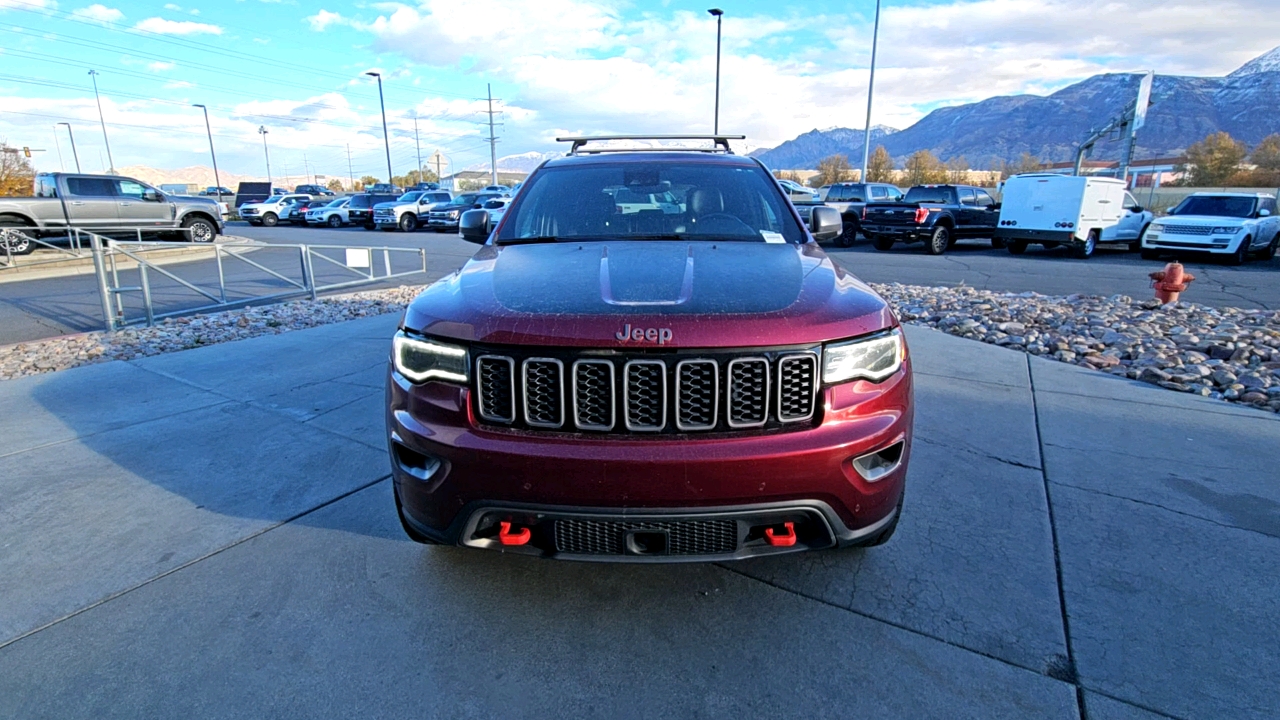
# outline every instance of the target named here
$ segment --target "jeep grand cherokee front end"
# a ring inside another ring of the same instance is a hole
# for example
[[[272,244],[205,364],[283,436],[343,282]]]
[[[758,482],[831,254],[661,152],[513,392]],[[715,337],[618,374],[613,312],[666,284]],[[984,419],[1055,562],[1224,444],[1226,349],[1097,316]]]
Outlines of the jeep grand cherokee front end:
[[[387,424],[397,509],[406,532],[416,540],[580,560],[705,561],[884,542],[894,532],[901,509],[912,434],[912,383],[908,351],[897,320],[881,298],[826,257],[815,241],[839,233],[839,215],[819,208],[807,229],[762,164],[729,153],[675,152],[576,153],[546,163],[533,173],[497,228],[491,229],[484,211],[467,212],[461,223],[464,237],[487,243],[461,270],[427,288],[409,307],[393,343],[387,391]],[[681,212],[633,205],[623,212],[613,198],[622,188],[639,195],[672,194]]]

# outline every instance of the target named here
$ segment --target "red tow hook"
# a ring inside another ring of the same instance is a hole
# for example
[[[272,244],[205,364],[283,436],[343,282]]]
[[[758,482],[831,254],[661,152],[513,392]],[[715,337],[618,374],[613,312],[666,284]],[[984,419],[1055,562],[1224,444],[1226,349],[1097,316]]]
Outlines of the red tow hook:
[[[528,528],[522,528],[515,532],[511,532],[512,523],[503,521],[500,525],[498,536],[501,544],[507,546],[518,546],[527,544],[531,538],[531,530]]]
[[[797,539],[794,529],[794,522],[784,522],[785,533],[775,533],[774,528],[766,528],[764,532],[766,539],[771,546],[780,547],[788,547],[792,546],[796,543]]]

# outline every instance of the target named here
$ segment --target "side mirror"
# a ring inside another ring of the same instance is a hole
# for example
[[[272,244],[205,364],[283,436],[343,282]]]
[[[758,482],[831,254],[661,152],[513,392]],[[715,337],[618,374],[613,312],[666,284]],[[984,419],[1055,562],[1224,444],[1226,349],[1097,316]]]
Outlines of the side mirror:
[[[1130,209],[1131,213],[1139,214],[1145,212],[1145,208],[1141,206],[1135,206]]]
[[[470,210],[461,214],[459,222],[459,231],[463,239],[471,243],[482,244],[486,242],[491,230],[488,213],[483,210]]]
[[[1000,203],[995,203],[988,207],[992,211],[997,211],[997,212],[1001,210],[1002,204]]]
[[[813,236],[818,242],[836,239],[843,231],[843,222],[839,211],[834,208],[823,206],[818,206],[813,208],[810,219],[810,229]]]
[[[1262,209],[1258,211],[1258,217],[1268,217],[1271,215],[1271,211],[1267,209]]]
[[[145,201],[158,202],[164,199],[155,189],[148,188],[143,191],[143,198]]]

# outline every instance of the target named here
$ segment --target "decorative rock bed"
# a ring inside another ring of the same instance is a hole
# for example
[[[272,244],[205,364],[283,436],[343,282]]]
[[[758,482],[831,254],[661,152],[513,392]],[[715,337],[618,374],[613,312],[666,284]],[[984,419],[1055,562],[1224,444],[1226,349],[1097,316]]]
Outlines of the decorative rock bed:
[[[1161,305],[1155,300],[1137,301],[1126,296],[1047,296],[1034,293],[1002,293],[966,288],[927,287],[890,284],[872,286],[894,306],[903,322],[931,327],[953,334],[1177,390],[1280,412],[1280,312],[1207,307],[1189,303]],[[401,312],[422,286],[406,286],[190,317],[168,319],[153,328],[131,328],[113,333],[95,332],[0,347],[0,380],[108,361],[130,359],[376,315]]]

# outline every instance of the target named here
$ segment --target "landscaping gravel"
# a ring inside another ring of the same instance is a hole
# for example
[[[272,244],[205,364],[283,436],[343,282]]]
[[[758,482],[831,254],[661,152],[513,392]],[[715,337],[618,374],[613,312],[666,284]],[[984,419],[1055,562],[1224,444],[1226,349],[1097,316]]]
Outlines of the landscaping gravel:
[[[903,321],[1179,391],[1280,412],[1280,312],[1207,307],[1189,303],[1161,305],[1156,300],[1135,300],[1126,296],[1047,296],[1034,293],[1001,293],[962,287],[928,287],[889,284],[872,286],[894,306]],[[273,334],[376,315],[401,312],[423,286],[402,287],[166,320],[153,328],[131,328],[111,333],[97,332],[0,347],[0,380],[113,360],[125,360],[268,334]]]

